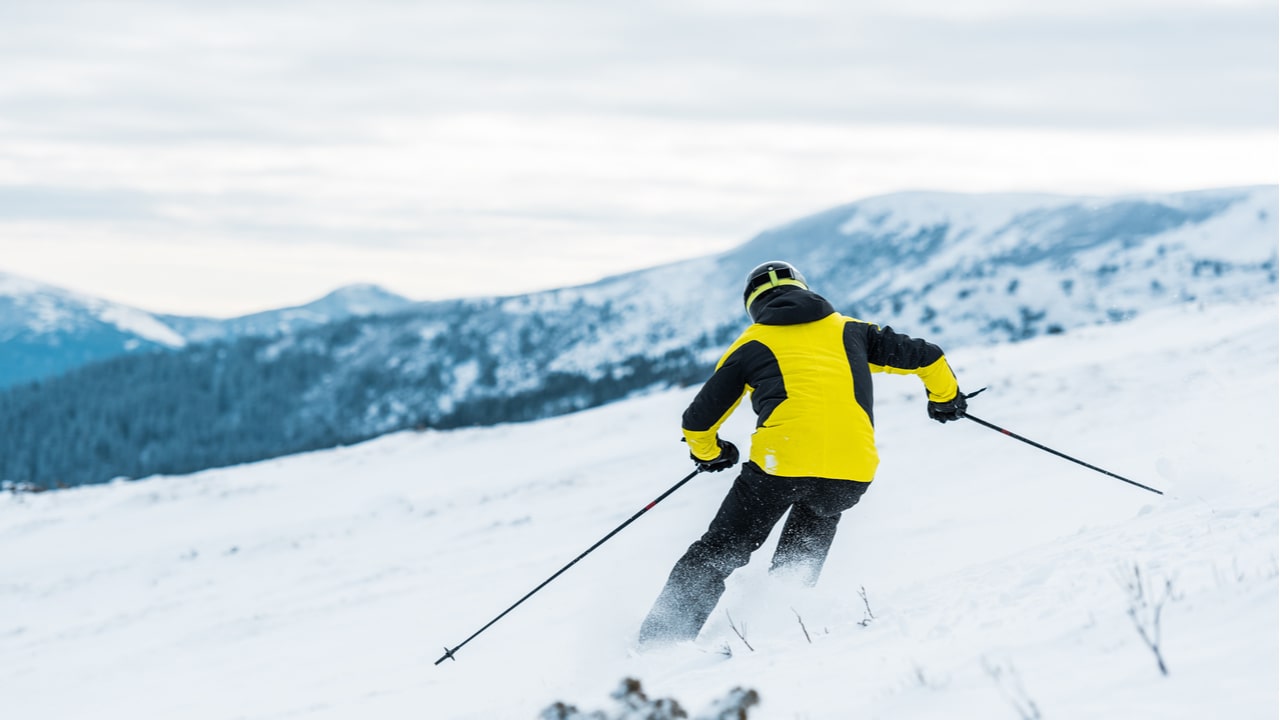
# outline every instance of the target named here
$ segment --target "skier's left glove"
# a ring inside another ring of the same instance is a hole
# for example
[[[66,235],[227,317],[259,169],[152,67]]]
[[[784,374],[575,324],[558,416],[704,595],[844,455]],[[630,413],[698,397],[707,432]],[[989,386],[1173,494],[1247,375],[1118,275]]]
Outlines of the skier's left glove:
[[[691,454],[691,458],[695,461],[699,470],[706,472],[717,472],[731,468],[739,462],[739,452],[736,446],[732,443],[717,437],[717,443],[720,449],[720,453],[717,457],[710,460],[702,460]]]
[[[945,402],[929,401],[928,406],[928,414],[930,418],[942,423],[963,419],[967,406],[966,396],[958,390],[955,396],[952,400]]]

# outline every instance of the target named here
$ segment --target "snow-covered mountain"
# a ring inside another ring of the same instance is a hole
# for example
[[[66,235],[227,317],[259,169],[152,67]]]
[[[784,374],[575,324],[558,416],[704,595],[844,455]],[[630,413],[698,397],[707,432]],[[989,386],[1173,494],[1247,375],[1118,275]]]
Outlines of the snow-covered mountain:
[[[155,316],[131,307],[79,294],[10,274],[0,273],[0,387],[20,382],[51,376],[94,361],[130,352],[184,346],[188,339]]]
[[[650,698],[675,698],[695,717],[736,686],[759,693],[749,720],[1124,718],[1265,720],[1280,712],[1276,550],[1278,538],[1277,306],[1272,298],[1233,305],[1189,303],[1145,311],[1136,319],[1010,344],[956,348],[950,357],[966,387],[993,386],[971,404],[974,414],[1165,492],[1160,497],[1053,457],[972,423],[931,423],[915,377],[876,376],[877,432],[883,464],[870,491],[844,518],[818,588],[797,591],[767,574],[774,538],[734,577],[702,637],[692,644],[638,657],[628,653],[640,621],[678,556],[704,529],[732,480],[732,473],[698,476],[437,667],[442,648],[455,646],[676,482],[691,469],[676,429],[693,389],[675,390],[534,423],[392,435],[365,444],[202,473],[32,495],[1,495],[0,610],[0,685],[6,718],[384,720],[533,718],[556,702],[619,719],[608,694],[625,677],[637,678]],[[745,447],[754,419],[744,406],[726,427],[725,436]],[[1151,633],[1157,607],[1164,676],[1138,629]],[[1130,589],[1137,570],[1148,593],[1139,598]]]
[[[813,287],[845,312],[954,348],[1023,339],[1125,320],[1162,307],[1275,296],[1277,289],[1278,190],[1271,186],[1162,195],[1095,198],[1030,195],[907,193],[867,199],[769,230],[730,252],[613,277],[588,285],[517,296],[420,303],[390,315],[347,318],[264,338],[254,337],[94,366],[34,389],[15,388],[0,404],[0,479],[54,485],[190,471],[353,442],[409,427],[446,428],[533,419],[591,407],[655,389],[699,382],[747,320],[740,295],[744,273],[764,259],[789,259],[804,271]],[[287,325],[279,316],[251,325],[278,329]]]
[[[740,251],[744,260],[761,255],[789,256],[817,269],[819,286],[830,287],[837,301],[868,317],[941,338],[950,345],[1020,339],[1134,316],[1154,308],[1185,302],[1245,298],[1275,292],[1277,279],[1277,190],[1276,186],[1163,195],[1098,198],[1021,195],[967,196],[921,193],[875,198],[810,218],[761,236]]]
[[[802,269],[814,289],[831,299],[839,310],[953,347],[1017,340],[1131,318],[1152,309],[1189,302],[1235,300],[1277,293],[1278,192],[1270,186],[1155,196],[1106,198],[910,193],[867,199],[771,230],[726,253],[614,277],[590,285],[512,297],[422,304],[415,311],[351,327],[332,344],[317,333],[284,336],[268,350],[269,358],[326,353],[342,358],[311,390],[312,410],[331,424],[373,434],[413,424],[447,425],[500,419],[520,397],[547,399],[568,410],[586,407],[646,386],[697,381],[746,322],[740,291],[745,272],[765,259],[787,259]]]
[[[179,348],[191,343],[288,333],[357,316],[395,312],[412,306],[414,302],[372,285],[355,285],[341,288],[309,304],[227,319],[161,315],[60,288],[11,274],[0,273],[0,349],[4,356],[0,368],[0,388],[26,381],[55,376],[83,365],[134,352]]]
[[[216,319],[163,315],[158,318],[191,342],[233,339],[238,337],[286,335],[304,329],[355,317],[390,314],[402,311],[416,305],[413,301],[372,284],[357,284],[342,287],[316,300],[301,306],[281,308],[228,319]]]

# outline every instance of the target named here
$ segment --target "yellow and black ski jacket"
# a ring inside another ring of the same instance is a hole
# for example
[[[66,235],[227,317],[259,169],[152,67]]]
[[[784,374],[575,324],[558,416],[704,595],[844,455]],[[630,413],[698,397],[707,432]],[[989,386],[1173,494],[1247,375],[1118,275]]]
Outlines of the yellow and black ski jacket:
[[[823,297],[798,287],[776,289],[755,302],[762,303],[755,320],[725,352],[714,372],[683,415],[683,430],[692,454],[701,460],[718,457],[717,431],[748,391],[757,419],[749,459],[768,474],[789,477],[814,477],[871,482],[879,461],[874,441],[872,372],[919,375],[931,401],[951,401],[958,391],[956,379],[939,346],[840,314]]]

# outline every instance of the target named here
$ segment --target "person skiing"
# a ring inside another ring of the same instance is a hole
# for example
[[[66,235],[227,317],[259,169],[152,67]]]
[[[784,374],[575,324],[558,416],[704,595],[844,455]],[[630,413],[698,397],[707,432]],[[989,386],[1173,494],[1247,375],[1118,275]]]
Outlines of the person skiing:
[[[638,633],[641,646],[695,639],[724,591],[726,577],[749,561],[784,513],[790,510],[772,559],[771,572],[785,572],[809,587],[816,584],[843,511],[853,507],[869,487],[878,464],[873,431],[872,371],[918,375],[928,395],[927,415],[943,423],[963,418],[967,403],[939,346],[837,313],[827,300],[810,290],[802,274],[788,262],[770,260],[749,272],[742,298],[752,323],[729,347],[682,417],[683,433],[693,459],[702,471],[719,472],[738,464],[739,450],[717,433],[748,391],[757,420],[748,458],[705,533],[679,558]]]

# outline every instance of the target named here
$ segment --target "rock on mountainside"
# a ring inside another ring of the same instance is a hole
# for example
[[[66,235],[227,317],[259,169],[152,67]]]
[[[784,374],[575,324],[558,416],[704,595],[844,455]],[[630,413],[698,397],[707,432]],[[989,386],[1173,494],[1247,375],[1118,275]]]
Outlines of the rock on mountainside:
[[[268,338],[256,337],[104,363],[32,389],[14,389],[0,404],[0,437],[15,428],[0,445],[0,480],[77,483],[193,470],[361,440],[405,427],[454,427],[533,419],[590,407],[655,388],[699,382],[746,321],[739,288],[746,270],[766,259],[787,259],[803,269],[811,285],[843,311],[950,347],[1011,341],[1131,318],[1150,309],[1194,301],[1226,301],[1273,295],[1277,288],[1277,190],[1276,186],[1136,197],[1092,198],[1016,195],[897,194],[860,201],[768,231],[730,252],[609,278],[589,285],[518,296],[423,303],[393,315],[350,318]]]

